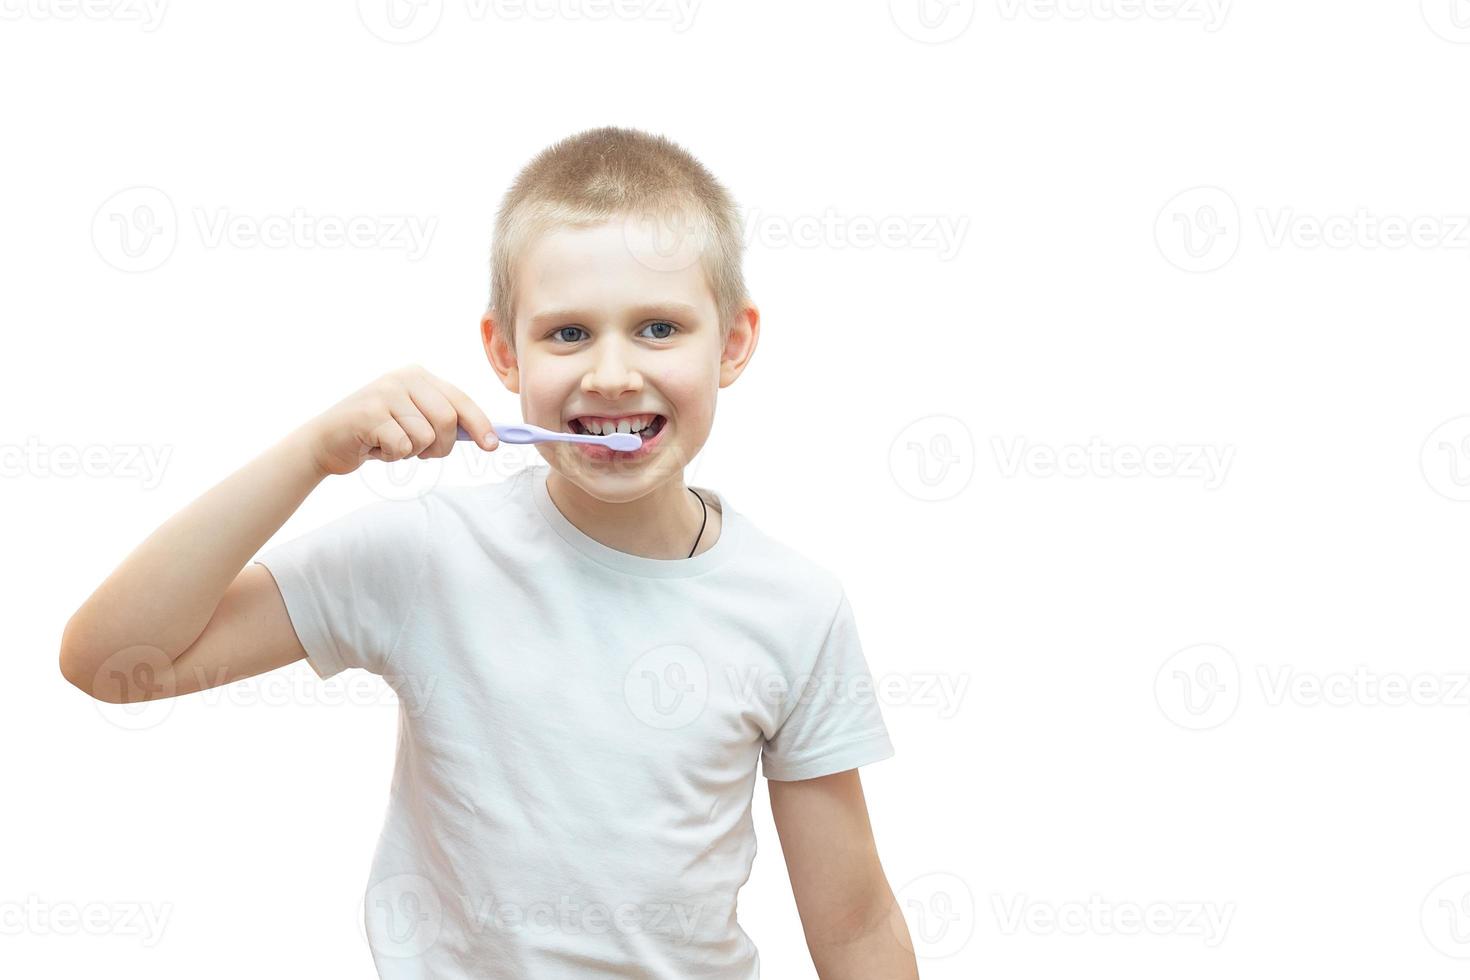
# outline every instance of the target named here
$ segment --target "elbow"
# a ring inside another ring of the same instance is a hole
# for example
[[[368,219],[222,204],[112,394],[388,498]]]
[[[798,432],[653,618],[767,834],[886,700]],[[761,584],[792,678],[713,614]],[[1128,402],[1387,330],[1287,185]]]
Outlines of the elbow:
[[[97,683],[99,675],[93,659],[75,648],[63,643],[59,656],[59,669],[65,681],[96,700],[105,702],[109,700],[105,686]]]
[[[61,637],[59,656],[59,668],[63,678],[73,686],[85,691],[87,686],[84,681],[85,663],[76,648],[75,642],[72,636],[75,620],[74,615],[66,624]]]
[[[58,665],[64,680],[97,701],[112,704],[126,704],[172,696],[175,691],[173,658],[157,647],[147,644],[137,644],[111,649],[80,641],[69,623],[61,641]]]
[[[59,670],[65,681],[95,700],[107,703],[121,703],[121,687],[115,683],[108,683],[109,669],[118,667],[106,658],[99,658],[76,638],[73,620],[68,622],[61,640],[58,661]]]

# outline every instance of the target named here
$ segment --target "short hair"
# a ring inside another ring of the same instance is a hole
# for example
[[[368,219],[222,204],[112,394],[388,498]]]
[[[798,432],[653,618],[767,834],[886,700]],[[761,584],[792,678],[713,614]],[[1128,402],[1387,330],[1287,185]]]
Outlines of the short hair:
[[[490,309],[513,352],[517,303],[513,277],[517,263],[540,234],[558,227],[588,227],[610,220],[655,220],[657,229],[670,227],[695,237],[705,277],[715,301],[723,342],[748,299],[742,270],[743,230],[740,216],[728,191],[694,156],[665,137],[633,129],[608,126],[582,131],[545,148],[521,170],[503,199],[496,218],[491,253]]]

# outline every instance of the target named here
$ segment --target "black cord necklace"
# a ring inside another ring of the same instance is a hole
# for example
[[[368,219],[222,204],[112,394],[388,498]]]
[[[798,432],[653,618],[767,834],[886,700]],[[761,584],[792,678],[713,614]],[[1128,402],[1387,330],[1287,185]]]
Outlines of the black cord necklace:
[[[707,506],[701,496],[691,488],[687,488],[700,500],[703,512],[703,516],[700,530],[695,542],[688,557],[692,557],[701,539],[707,517]]]

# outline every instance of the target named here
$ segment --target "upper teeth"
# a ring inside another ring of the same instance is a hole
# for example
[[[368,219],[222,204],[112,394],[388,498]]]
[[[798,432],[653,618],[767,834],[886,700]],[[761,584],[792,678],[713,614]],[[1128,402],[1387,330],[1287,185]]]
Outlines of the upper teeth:
[[[652,424],[657,415],[642,415],[615,420],[590,417],[579,417],[575,419],[590,433],[600,435],[637,432]]]

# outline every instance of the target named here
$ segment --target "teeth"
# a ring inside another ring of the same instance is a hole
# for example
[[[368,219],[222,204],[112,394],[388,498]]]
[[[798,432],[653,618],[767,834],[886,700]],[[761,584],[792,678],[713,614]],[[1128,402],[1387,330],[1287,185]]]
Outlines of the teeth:
[[[621,419],[616,421],[599,419],[579,416],[576,420],[587,433],[602,435],[617,433],[636,433],[652,425],[656,415],[647,415]]]

